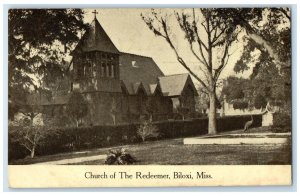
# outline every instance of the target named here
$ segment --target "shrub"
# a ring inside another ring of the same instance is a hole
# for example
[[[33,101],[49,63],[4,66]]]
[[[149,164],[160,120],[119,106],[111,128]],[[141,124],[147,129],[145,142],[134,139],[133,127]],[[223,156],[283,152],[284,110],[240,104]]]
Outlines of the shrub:
[[[286,113],[275,113],[273,116],[273,126],[271,126],[275,129],[276,133],[278,131],[291,131],[291,116]]]
[[[136,158],[135,158],[128,153],[126,151],[124,148],[120,148],[122,149],[114,150],[110,150],[105,161],[105,164],[111,165],[115,164],[122,165],[129,165],[134,163],[137,162]]]
[[[141,138],[143,142],[147,139],[150,138],[157,138],[159,135],[158,128],[154,125],[153,125],[151,121],[144,121],[139,127],[137,130],[137,135]]]
[[[246,122],[252,119],[250,115],[243,115],[241,116],[228,116],[222,117],[217,119],[217,122],[218,132],[223,132],[235,130],[239,129],[243,129]],[[253,122],[250,128],[253,127],[260,127],[262,122],[262,116],[260,115],[252,115],[253,117]]]
[[[182,120],[185,120],[186,116],[188,115],[190,111],[189,108],[182,106],[177,106],[176,108],[176,112],[181,116]]]

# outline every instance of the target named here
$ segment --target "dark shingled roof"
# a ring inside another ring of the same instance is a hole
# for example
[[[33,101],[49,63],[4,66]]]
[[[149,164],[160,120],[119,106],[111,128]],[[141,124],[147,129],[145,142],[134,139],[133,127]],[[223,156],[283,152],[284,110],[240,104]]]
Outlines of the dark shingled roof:
[[[95,18],[90,25],[89,29],[87,31],[83,36],[79,42],[75,49],[72,53],[78,53],[94,51],[101,51],[106,52],[119,54],[119,52],[105,31],[96,18]]]
[[[186,86],[190,84],[196,95],[197,93],[196,89],[188,73],[184,73],[186,74],[178,74],[159,77],[159,83],[161,90],[164,95],[171,96],[177,96],[181,95],[182,91],[184,90]]]
[[[120,55],[120,78],[124,83],[126,87],[130,94],[135,91],[131,85],[142,82],[142,84],[145,90],[148,95],[151,94],[150,85],[151,84],[156,84],[158,81],[158,77],[163,76],[164,76],[163,72],[162,72],[152,58],[133,54],[125,53],[122,52]]]

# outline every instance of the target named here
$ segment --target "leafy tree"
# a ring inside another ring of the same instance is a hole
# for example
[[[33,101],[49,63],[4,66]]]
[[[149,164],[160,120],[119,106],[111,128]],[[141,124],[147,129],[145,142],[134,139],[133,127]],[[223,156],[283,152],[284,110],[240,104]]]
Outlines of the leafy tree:
[[[19,112],[20,113],[22,114],[30,120],[31,124],[33,124],[34,118],[41,113],[42,113],[43,109],[41,106],[42,101],[48,99],[49,101],[51,97],[51,93],[50,91],[41,89],[32,91],[32,90],[18,86],[14,87],[16,88],[12,88],[9,97],[9,115],[11,120],[15,120],[14,118],[15,114]],[[10,96],[12,94],[15,96]]]
[[[249,85],[249,80],[247,79],[240,78],[231,76],[227,78],[224,85],[222,90],[222,94],[226,95],[226,99],[230,101],[237,99],[243,99],[245,96],[245,90]]]
[[[233,108],[235,109],[239,109],[244,110],[248,108],[248,102],[244,100],[236,100],[234,101],[233,102]]]
[[[167,11],[155,10],[154,9],[149,13],[141,14],[142,18],[152,32],[165,40],[173,51],[179,63],[198,81],[209,96],[210,103],[209,110],[209,120],[208,129],[210,134],[214,134],[217,130],[216,123],[216,89],[219,77],[222,71],[227,64],[231,54],[229,51],[233,43],[237,41],[237,37],[240,32],[237,24],[233,22],[232,18],[219,17],[219,9],[205,8],[186,10],[181,12],[175,11],[171,14],[168,14]],[[185,35],[184,39],[188,42],[190,54],[194,56],[200,64],[197,68],[193,69],[184,57],[180,53],[172,34],[172,29],[175,27],[170,24],[172,17],[176,19],[178,25]],[[223,11],[226,16],[226,9]],[[198,72],[199,69],[201,73]]]
[[[86,26],[83,22],[83,11],[79,9],[9,9],[8,24],[8,41],[9,45],[8,58],[9,62],[8,66],[9,72],[9,93],[12,104],[12,106],[18,106],[17,101],[19,99],[27,96],[20,96],[17,92],[17,95],[13,89],[19,89],[41,91],[49,90],[49,87],[59,78],[63,78],[67,69],[65,59],[69,52],[74,46],[75,43],[79,40],[78,33],[84,30]]]
[[[280,68],[289,67],[290,69],[291,63],[290,59],[291,55],[291,38],[290,25],[291,19],[290,12],[290,8],[286,7],[278,7],[276,8],[230,8],[218,9],[217,12],[218,17],[221,17],[225,19],[231,18],[234,23],[240,26],[245,32],[247,36],[244,37],[246,42],[246,47],[243,54],[242,59],[245,60],[250,59],[250,53],[255,48],[261,51],[267,52],[270,58],[274,60],[276,64],[278,64]],[[247,66],[237,63],[245,67]]]
[[[266,99],[263,95],[259,94],[255,97],[254,102],[254,104],[255,108],[259,109],[260,108],[265,108],[267,104],[267,100]]]
[[[285,86],[283,82],[283,76],[279,74],[278,68],[270,61],[266,61],[263,65],[258,68],[259,70],[254,71],[249,79],[240,78],[236,77],[228,77],[222,90],[222,95],[226,96],[226,100],[234,104],[234,108],[241,109],[245,109],[247,103],[249,109],[254,107],[258,109],[265,108],[268,102],[281,107],[286,100],[288,96],[284,93]],[[246,104],[241,104],[243,102]]]
[[[248,102],[250,98],[247,96],[251,96],[249,93],[249,88],[250,86],[249,79],[245,79],[231,76],[224,81],[223,87],[221,93],[221,97],[223,97],[223,101],[225,101],[233,104],[233,108],[236,109],[241,109],[243,110],[249,107]]]
[[[74,120],[76,121],[76,127],[79,127],[79,123],[82,119],[84,117],[88,114],[88,107],[87,102],[81,94],[77,92],[73,92],[70,98],[66,107],[66,111],[69,116]]]
[[[279,101],[283,103],[282,108],[285,108],[286,112],[290,113],[291,97],[291,29],[290,22],[291,24],[290,8],[267,8],[261,9],[255,8],[243,9],[237,8],[235,9],[231,9],[231,13],[229,12],[227,16],[220,14],[223,17],[229,17],[236,16],[236,21],[244,30],[247,36],[244,37],[244,49],[240,59],[237,62],[234,68],[235,72],[242,72],[248,69],[255,59],[256,64],[255,62],[251,79],[256,81],[254,83],[260,92],[260,94],[266,97],[268,101],[272,100],[276,102]],[[259,53],[258,58],[255,58],[250,54]]]

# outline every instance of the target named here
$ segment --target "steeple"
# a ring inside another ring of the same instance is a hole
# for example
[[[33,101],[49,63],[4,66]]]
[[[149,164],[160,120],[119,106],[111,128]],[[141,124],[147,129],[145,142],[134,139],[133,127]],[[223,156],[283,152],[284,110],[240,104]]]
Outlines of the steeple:
[[[94,15],[94,19],[96,19],[96,15],[99,13],[95,10],[91,13],[94,13],[95,17]]]
[[[91,13],[94,13],[94,18],[92,22],[89,26],[89,28],[85,33],[74,50],[73,53],[81,53],[85,52],[98,51],[110,53],[118,54],[120,53],[111,40],[97,19],[96,14],[99,13],[95,10]]]

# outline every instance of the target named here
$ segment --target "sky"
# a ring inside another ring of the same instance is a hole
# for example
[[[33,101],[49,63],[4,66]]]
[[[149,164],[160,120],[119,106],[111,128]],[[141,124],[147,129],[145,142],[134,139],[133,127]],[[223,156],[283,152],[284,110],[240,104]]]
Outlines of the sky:
[[[142,9],[122,8],[108,9],[97,9],[97,18],[100,23],[114,44],[120,51],[130,53],[151,57],[153,58],[165,75],[183,73],[187,72],[180,64],[177,60],[175,55],[166,41],[161,37],[155,36],[153,32],[150,31],[144,22],[141,17],[141,13],[146,14],[151,10],[149,9]],[[197,73],[201,72],[198,67],[199,63],[191,54],[186,40],[184,40],[184,35],[175,20],[171,20],[172,38],[176,46],[178,46],[180,54],[183,56],[186,61]],[[240,56],[243,48],[242,42],[233,45],[229,52],[232,53],[227,66],[219,78],[225,78],[231,75],[236,75],[233,70],[234,65]],[[84,9],[85,14],[84,17],[84,22],[91,23],[94,18],[93,9]],[[249,71],[239,75],[239,76],[248,77],[251,72],[251,68]],[[168,9],[164,12],[173,12],[173,10]]]

